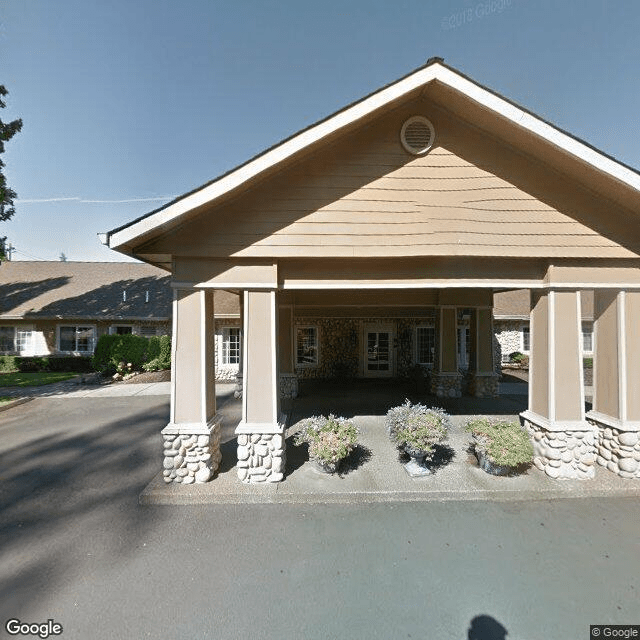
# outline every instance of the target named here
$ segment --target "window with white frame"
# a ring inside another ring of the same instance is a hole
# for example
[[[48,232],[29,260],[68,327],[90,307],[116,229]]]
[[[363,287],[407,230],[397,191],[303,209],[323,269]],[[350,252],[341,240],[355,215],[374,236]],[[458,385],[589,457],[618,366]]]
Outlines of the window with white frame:
[[[313,366],[318,364],[318,332],[316,326],[296,327],[296,343],[295,347],[296,357],[296,365],[301,366]]]
[[[521,329],[521,345],[522,349],[521,349],[523,353],[530,353],[530,329],[529,325],[523,325]]]
[[[67,325],[59,327],[59,339],[58,350],[64,352],[92,353],[95,345],[95,327],[82,325]]]
[[[240,327],[224,327],[222,331],[222,365],[232,365],[239,364],[240,360],[240,352],[241,346],[240,331]]]
[[[416,326],[416,363],[430,366],[434,364],[435,348],[435,326]]]
[[[593,352],[593,330],[591,326],[587,324],[582,324],[582,336],[583,352],[589,353]]]
[[[23,353],[28,351],[32,348],[33,330],[13,326],[0,327],[0,352],[17,353]]]

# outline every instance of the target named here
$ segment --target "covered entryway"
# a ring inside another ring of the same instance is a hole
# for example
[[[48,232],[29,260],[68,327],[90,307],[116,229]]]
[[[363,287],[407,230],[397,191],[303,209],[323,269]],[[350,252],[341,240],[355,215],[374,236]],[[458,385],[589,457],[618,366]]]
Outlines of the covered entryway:
[[[172,417],[165,431],[165,466],[177,464],[184,482],[204,482],[215,472],[220,458],[212,363],[213,289],[239,291],[243,301],[242,418],[237,426],[239,478],[245,482],[280,482],[286,469],[285,423],[280,397],[294,397],[299,381],[344,376],[383,377],[424,370],[429,376],[429,391],[439,399],[494,396],[497,390],[492,329],[492,292],[524,288],[531,291],[531,378],[528,408],[520,415],[535,442],[537,467],[553,478],[592,478],[596,463],[625,478],[640,477],[640,404],[633,392],[640,386],[640,365],[634,355],[640,345],[640,178],[636,172],[552,126],[436,60],[290,138],[243,165],[161,209],[108,234],[110,247],[170,270],[175,291]],[[596,291],[594,409],[585,414],[582,362],[580,291]]]

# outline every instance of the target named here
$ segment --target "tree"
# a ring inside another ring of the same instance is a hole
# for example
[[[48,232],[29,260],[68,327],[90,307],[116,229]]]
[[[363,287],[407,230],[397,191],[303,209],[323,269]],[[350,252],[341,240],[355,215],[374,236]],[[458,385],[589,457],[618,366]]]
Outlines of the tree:
[[[7,186],[3,170],[5,164],[0,157],[0,221],[5,221],[11,218],[15,214],[14,201],[17,194]],[[22,129],[22,119],[17,119],[5,124],[0,117],[0,155],[5,151],[4,143],[8,141],[17,133]],[[0,108],[5,108],[6,105],[3,99],[8,93],[4,86],[0,84]],[[0,260],[5,257],[5,238],[0,238]]]
[[[59,256],[59,261],[65,262],[67,261],[67,257],[65,253],[63,252],[61,252]]]

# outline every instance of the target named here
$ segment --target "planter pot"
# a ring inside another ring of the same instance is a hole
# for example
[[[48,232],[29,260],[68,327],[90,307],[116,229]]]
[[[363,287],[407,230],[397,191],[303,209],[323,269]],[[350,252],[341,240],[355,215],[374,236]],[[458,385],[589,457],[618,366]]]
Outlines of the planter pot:
[[[311,460],[314,469],[318,472],[326,475],[330,475],[336,472],[340,462],[332,463],[328,463],[324,462],[314,459]]]
[[[405,471],[412,477],[421,477],[433,473],[426,463],[427,457],[431,455],[423,450],[415,449],[405,445],[403,448],[406,453],[411,457],[410,461],[404,465]]]
[[[513,474],[516,469],[515,467],[495,464],[486,454],[483,450],[476,446],[475,449],[475,453],[479,463],[479,466],[486,472],[492,475],[501,476],[507,476]]]

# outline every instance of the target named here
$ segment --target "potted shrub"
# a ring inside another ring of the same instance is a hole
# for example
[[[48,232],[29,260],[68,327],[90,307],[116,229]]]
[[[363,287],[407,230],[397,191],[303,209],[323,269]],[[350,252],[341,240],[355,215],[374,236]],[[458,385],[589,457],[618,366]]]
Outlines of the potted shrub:
[[[324,473],[335,473],[341,461],[348,456],[355,447],[357,443],[358,430],[352,422],[344,418],[331,414],[327,417],[323,416],[315,416],[302,421],[300,430],[296,433],[294,441],[297,446],[307,442],[309,449],[309,457],[316,469]]]
[[[478,459],[480,467],[485,471],[493,475],[510,475],[524,470],[533,460],[533,446],[528,434],[517,421],[494,420],[484,417],[477,417],[469,420],[465,425],[465,430],[473,434],[475,453]]]
[[[436,444],[446,439],[448,429],[450,425],[450,417],[445,411],[439,408],[430,408],[420,404],[413,404],[407,399],[404,404],[390,409],[386,416],[386,424],[388,433],[392,441],[411,457],[411,461],[405,465],[405,470],[412,476],[426,475],[432,472],[424,462],[432,458]]]

